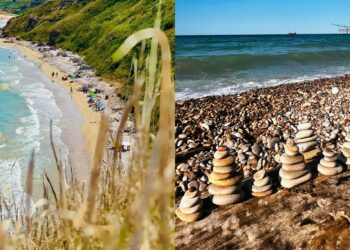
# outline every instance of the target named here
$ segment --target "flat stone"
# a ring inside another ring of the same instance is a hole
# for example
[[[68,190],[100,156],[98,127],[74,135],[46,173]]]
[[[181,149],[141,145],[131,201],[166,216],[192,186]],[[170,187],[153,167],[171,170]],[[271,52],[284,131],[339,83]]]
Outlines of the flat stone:
[[[266,174],[266,171],[263,169],[260,170],[254,173],[253,178],[255,180],[260,180],[264,178]]]
[[[259,186],[261,187],[253,185],[252,188],[252,192],[264,192],[270,190],[272,186],[271,184],[268,184],[264,186]]]
[[[280,158],[280,162],[283,164],[296,164],[304,161],[304,157],[303,155],[291,156],[290,156],[286,154],[282,154],[282,156]]]
[[[323,159],[321,159],[320,164],[326,167],[331,167],[331,168],[336,166],[337,164],[337,162],[330,162],[326,161]]]
[[[350,149],[350,142],[344,142],[344,145],[343,143],[342,148],[349,149]]]
[[[306,165],[304,162],[299,163],[290,165],[288,164],[284,164],[282,165],[282,169],[284,169],[286,171],[297,171],[304,170]]]
[[[284,145],[285,153],[288,155],[293,156],[298,154],[299,150],[299,149],[296,145],[292,145],[286,144]]]
[[[306,123],[304,123],[297,125],[297,129],[300,130],[307,130],[311,128],[312,126],[312,124],[308,122]]]
[[[221,159],[227,156],[228,155],[228,151],[216,151],[214,154],[214,158],[217,159]]]
[[[276,137],[269,139],[267,142],[267,147],[270,149],[274,149],[276,143],[280,142],[280,139],[277,137]]]
[[[231,166],[221,166],[223,167],[214,166],[213,168],[213,172],[224,174],[230,173],[234,171],[235,168]]]
[[[242,181],[243,177],[242,175],[237,176],[229,178],[229,179],[222,180],[218,180],[212,179],[210,175],[208,177],[210,182],[215,185],[220,186],[231,186],[239,184]]]
[[[241,192],[236,194],[222,195],[214,195],[212,201],[213,203],[217,205],[222,206],[233,204],[239,202],[243,196],[243,192]]]
[[[317,168],[320,173],[324,175],[330,176],[338,174],[342,172],[343,171],[343,167],[341,166],[332,167],[330,168],[331,167],[326,167],[321,164],[318,164]]]
[[[224,187],[211,184],[208,189],[208,192],[213,195],[224,195],[231,194],[238,191],[240,187],[241,186],[236,185],[234,186],[228,186]]]
[[[258,145],[259,144],[254,144],[252,147],[252,151],[255,155],[259,155],[260,151],[260,149]]]
[[[313,136],[301,139],[296,139],[296,142],[297,144],[302,143],[313,141],[317,140],[318,136],[316,135]]]
[[[187,214],[183,213],[179,208],[177,209],[176,209],[175,213],[179,219],[185,222],[190,222],[188,223],[198,220],[201,214],[201,212],[199,212],[192,214]]]
[[[299,152],[297,151],[293,151],[286,149],[285,148],[285,153],[290,156],[294,156],[299,154]]]
[[[337,159],[337,155],[333,155],[335,156],[329,157],[325,156],[323,159],[328,162],[335,162]]]
[[[310,160],[318,156],[321,152],[321,150],[317,148],[306,152],[304,152],[301,154],[305,157],[304,158],[305,161]]]
[[[279,176],[283,179],[291,180],[294,179],[298,178],[304,175],[308,172],[308,169],[306,169],[298,171],[287,171],[282,168],[281,168],[279,172]]]
[[[311,179],[312,175],[309,171],[307,174],[296,179],[289,180],[287,179],[281,179],[281,186],[285,187],[286,188],[292,188],[308,181]]]
[[[265,178],[259,180],[255,180],[253,184],[256,186],[260,187],[263,186],[267,185],[270,181],[270,180],[269,176],[268,176],[264,177]]]
[[[213,172],[210,174],[210,178],[214,180],[224,180],[229,178],[231,174],[229,173],[219,173]]]
[[[332,150],[327,148],[325,148],[322,152],[324,156],[331,157],[332,157],[337,154]]]
[[[314,132],[314,130],[312,129],[308,129],[310,130],[302,130],[298,132],[295,136],[296,139],[300,139],[309,137],[313,136]]]
[[[182,213],[187,214],[192,214],[196,213],[200,211],[202,207],[202,202],[201,200],[198,204],[192,207],[188,208],[182,208],[181,211]]]
[[[227,157],[222,159],[214,159],[213,161],[213,165],[215,166],[219,166],[219,167],[223,166],[227,166],[231,165],[234,161],[234,157],[232,156]]]
[[[350,157],[350,149],[342,148],[341,151],[345,157]]]
[[[228,151],[226,146],[217,146],[216,150],[217,148],[217,151]]]
[[[271,188],[270,190],[263,192],[252,192],[252,195],[255,197],[259,197],[257,198],[264,197],[271,195],[273,192],[273,191]]]
[[[350,136],[348,134],[345,138],[345,141],[350,142]]]
[[[307,142],[299,144],[298,145],[299,148],[302,153],[312,149],[319,143],[316,141],[310,141],[312,142]]]
[[[183,197],[180,202],[180,206],[179,204],[180,209],[185,208],[193,207],[194,206],[199,203],[200,199],[200,197],[199,196],[195,196],[197,197],[189,198]]]

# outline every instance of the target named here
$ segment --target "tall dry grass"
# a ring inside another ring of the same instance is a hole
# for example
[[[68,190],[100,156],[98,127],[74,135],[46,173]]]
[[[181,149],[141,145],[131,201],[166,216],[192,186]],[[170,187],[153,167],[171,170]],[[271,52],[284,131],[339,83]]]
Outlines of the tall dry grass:
[[[173,192],[174,144],[174,84],[171,73],[171,51],[167,37],[161,30],[161,1],[154,27],[138,31],[127,39],[113,56],[115,62],[119,61],[139,45],[139,53],[133,57],[134,92],[126,103],[117,131],[109,132],[109,112],[108,107],[102,119],[88,185],[84,185],[72,177],[68,178],[66,166],[59,158],[53,140],[51,143],[57,168],[59,182],[57,190],[44,170],[43,176],[43,197],[35,202],[35,213],[32,213],[31,200],[27,198],[24,205],[19,204],[11,205],[4,199],[0,199],[0,209],[8,211],[9,217],[2,220],[0,228],[0,249],[143,249],[170,249],[174,247]],[[131,114],[136,132],[132,134],[131,154],[129,164],[124,167],[122,149],[124,130]],[[27,197],[32,197],[33,187],[32,177],[35,166],[34,152],[28,167],[26,187]],[[155,132],[151,129],[156,111],[160,113]],[[112,141],[112,145],[106,145],[107,141]],[[108,150],[112,146],[113,150]]]

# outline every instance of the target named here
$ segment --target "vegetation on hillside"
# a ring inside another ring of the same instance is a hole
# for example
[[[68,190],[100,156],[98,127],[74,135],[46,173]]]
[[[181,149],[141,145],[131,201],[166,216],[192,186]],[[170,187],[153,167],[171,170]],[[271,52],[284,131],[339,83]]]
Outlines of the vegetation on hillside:
[[[130,74],[132,54],[119,63],[113,62],[111,56],[126,38],[134,32],[152,26],[156,16],[157,11],[156,0],[77,0],[71,3],[73,1],[57,0],[52,0],[38,7],[28,11],[25,14],[11,20],[5,29],[4,34],[8,36],[12,36],[27,40],[38,42],[47,42],[58,47],[75,52],[83,56],[86,64],[95,68],[97,75],[101,76],[106,79],[118,80],[122,82],[127,82]],[[162,4],[162,29],[169,38],[172,51],[174,47],[174,0],[164,0]],[[146,52],[150,49],[150,44],[147,45]]]
[[[0,2],[0,10],[10,13],[15,14],[21,14],[25,12],[27,10],[34,7],[38,6],[47,0],[3,0],[1,1]]]
[[[47,175],[43,172],[43,198],[37,201],[35,214],[31,215],[30,200],[33,190],[32,174],[35,167],[35,156],[33,152],[27,171],[26,194],[26,202],[12,212],[7,200],[0,199],[0,211],[8,211],[12,218],[5,220],[0,215],[0,249],[142,249],[174,249],[174,227],[173,214],[174,199],[172,183],[175,153],[174,144],[174,127],[175,97],[171,66],[172,58],[168,38],[160,29],[160,15],[158,15],[153,28],[146,28],[130,36],[113,55],[113,61],[118,62],[131,53],[135,55],[132,59],[134,90],[126,104],[116,132],[110,132],[109,125],[108,108],[102,119],[89,182],[87,186],[67,176],[65,166],[58,157],[58,149],[52,144],[58,172],[59,186],[56,190]],[[136,133],[133,135],[130,164],[124,169],[121,152],[122,137],[128,117],[132,112],[134,116]],[[159,113],[158,128],[153,134],[151,130],[151,116],[157,109]],[[108,162],[102,161],[106,148],[105,141],[111,141],[108,152],[112,160]],[[148,41],[151,45],[147,53],[145,50],[145,45]],[[141,48],[136,47],[141,43]]]

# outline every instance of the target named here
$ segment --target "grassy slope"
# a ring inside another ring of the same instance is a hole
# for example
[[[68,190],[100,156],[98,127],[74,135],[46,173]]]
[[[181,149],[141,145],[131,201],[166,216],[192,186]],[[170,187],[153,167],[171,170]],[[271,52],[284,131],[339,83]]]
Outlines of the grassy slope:
[[[11,21],[5,30],[5,34],[9,36],[15,36],[25,40],[49,42],[50,41],[57,44],[57,46],[71,51],[76,52],[85,57],[86,63],[96,69],[97,74],[102,76],[106,79],[111,79],[125,82],[129,73],[130,64],[132,55],[125,59],[119,64],[112,63],[111,56],[126,38],[134,32],[147,27],[153,27],[156,14],[156,6],[157,0],[81,0],[77,3],[70,5],[61,6],[59,0],[53,0],[39,7],[35,8],[16,18]],[[172,49],[174,42],[174,0],[165,0],[163,4],[163,27],[171,41]],[[35,25],[28,25],[33,22]]]
[[[46,0],[15,0],[17,1],[9,0],[3,0],[1,1],[0,2],[0,10],[4,10],[3,11],[15,14],[20,14],[24,12],[29,8],[37,6],[45,1]]]

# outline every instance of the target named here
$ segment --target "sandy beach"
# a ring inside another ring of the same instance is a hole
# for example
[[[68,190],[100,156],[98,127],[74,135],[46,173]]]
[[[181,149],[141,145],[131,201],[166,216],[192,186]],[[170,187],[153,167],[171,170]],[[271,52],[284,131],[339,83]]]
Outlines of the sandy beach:
[[[72,99],[77,106],[79,111],[83,116],[83,123],[81,128],[84,136],[84,146],[88,160],[87,162],[91,163],[92,157],[94,155],[98,133],[99,125],[101,118],[101,113],[95,111],[90,107],[88,107],[86,94],[78,90],[82,86],[80,82],[69,80],[63,81],[62,77],[66,72],[62,71],[60,68],[56,67],[48,62],[41,52],[33,50],[32,48],[27,46],[23,44],[15,43],[9,43],[8,40],[0,39],[0,46],[2,47],[19,49],[24,56],[30,60],[37,62],[39,66],[48,78],[53,80],[55,83],[59,84],[70,92],[70,88],[72,87],[74,93],[70,93]],[[86,168],[82,168],[75,169],[76,173],[78,177],[86,180],[88,172]],[[52,77],[52,72],[58,73],[57,76]]]

